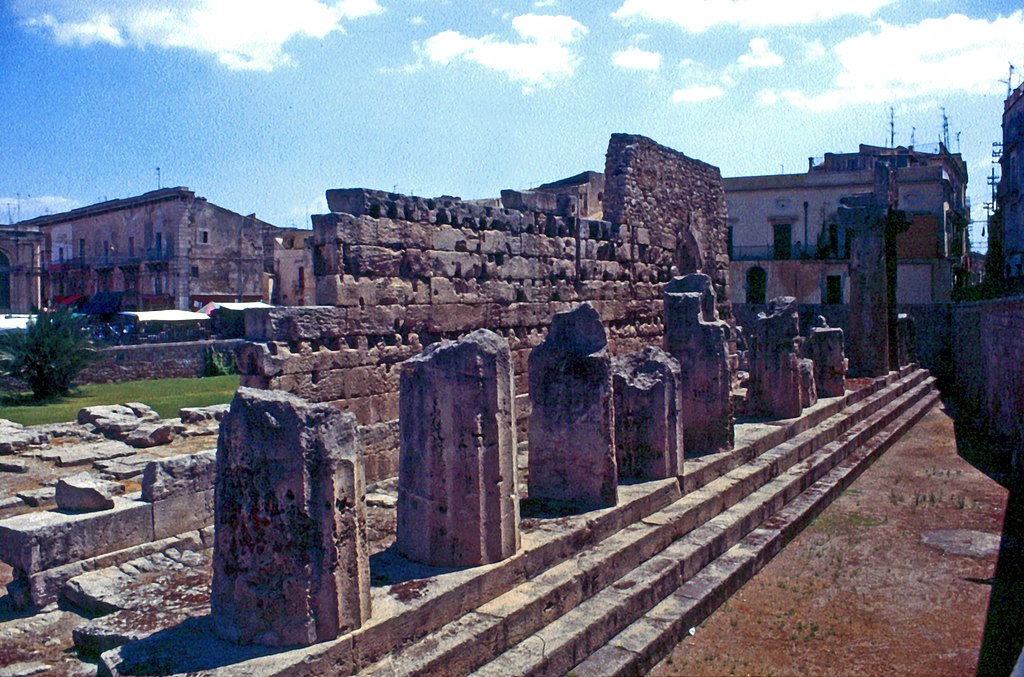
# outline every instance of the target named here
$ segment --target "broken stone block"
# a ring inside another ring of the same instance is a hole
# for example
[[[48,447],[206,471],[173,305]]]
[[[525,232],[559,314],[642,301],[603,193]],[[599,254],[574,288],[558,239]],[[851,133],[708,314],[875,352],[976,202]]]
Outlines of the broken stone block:
[[[133,413],[139,418],[145,421],[157,421],[161,420],[160,415],[152,408],[144,403],[138,402],[127,402],[124,406],[132,410]]]
[[[664,286],[664,350],[680,363],[684,448],[686,456],[696,456],[731,449],[734,441],[731,387],[732,373],[729,365],[728,324],[717,317],[713,286],[709,276],[698,273],[674,278]]]
[[[457,341],[437,342],[403,364],[400,380],[400,446],[396,546],[410,559],[437,566],[471,566],[493,563],[514,555],[520,545],[513,374],[508,341],[491,331],[477,330]]]
[[[100,405],[81,409],[77,416],[77,422],[83,425],[92,424],[99,433],[117,437],[125,434],[133,430],[143,423],[144,419],[140,418],[131,407],[124,405]]]
[[[22,502],[30,507],[39,507],[50,504],[55,503],[55,487],[41,487],[41,488],[19,492],[15,494]]]
[[[135,448],[147,448],[171,443],[175,438],[175,431],[173,422],[146,422],[131,431],[124,437],[124,441],[129,445]]]
[[[19,459],[11,459],[9,460],[0,460],[0,472],[11,473],[24,473],[28,471],[28,466],[26,461]]]
[[[528,434],[529,452],[528,483],[530,499],[569,505],[583,510],[616,505],[617,483],[611,374],[606,334],[597,312],[590,304],[584,303],[573,310],[555,315],[546,339],[530,353],[528,360],[529,394],[532,406]]]
[[[799,335],[799,320],[794,297],[779,297],[769,301],[767,313],[759,313],[755,321],[750,340],[750,378],[748,392],[747,413],[753,416],[772,418],[797,418],[802,410],[800,367],[796,341]]]
[[[179,410],[179,417],[182,423],[191,424],[204,423],[214,421],[221,421],[225,417],[229,410],[230,404],[220,404],[203,407],[197,407],[183,408]]]
[[[358,449],[355,417],[326,404],[312,404],[287,393],[257,390],[240,387],[220,428],[217,455],[214,561],[211,606],[214,629],[221,638],[235,643],[277,646],[308,645],[333,638],[360,627],[370,614],[369,580],[363,471]]]
[[[212,450],[170,457],[149,462],[144,469],[141,485],[142,500],[152,502],[176,496],[195,494],[211,490],[214,486],[216,475],[216,450]]]
[[[30,446],[41,444],[47,440],[40,432],[27,428],[21,424],[4,419],[0,419],[0,454],[8,454],[26,449]]]
[[[799,359],[799,370],[801,389],[801,404],[803,408],[809,407],[813,405],[817,402],[818,398],[815,380],[814,365],[813,361],[807,358]]]
[[[87,471],[59,479],[55,491],[56,501],[58,509],[76,512],[92,512],[113,508],[114,504],[113,496],[124,493],[124,487],[119,483],[105,480],[95,477]]]
[[[680,379],[681,375],[679,363],[658,347],[648,347],[639,352],[612,359],[616,453],[619,478],[658,479],[682,476],[684,463]]]
[[[836,397],[844,395],[845,387],[846,359],[844,353],[844,334],[842,328],[832,328],[825,326],[812,328],[810,334],[802,340],[801,351],[803,356],[812,360],[814,365],[816,390],[819,397]]]

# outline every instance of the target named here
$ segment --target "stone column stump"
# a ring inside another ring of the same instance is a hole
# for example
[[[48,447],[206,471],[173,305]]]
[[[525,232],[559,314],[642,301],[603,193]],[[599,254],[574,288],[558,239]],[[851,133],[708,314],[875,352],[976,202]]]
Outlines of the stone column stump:
[[[842,396],[845,392],[845,377],[847,361],[844,354],[844,336],[842,328],[813,327],[809,335],[804,338],[801,348],[803,356],[812,360],[814,364],[815,382],[818,396],[825,398]]]
[[[531,352],[528,361],[529,394],[532,406],[528,432],[529,452],[528,484],[530,498],[582,511],[615,505],[617,498],[617,478],[611,374],[605,330],[595,309],[586,302],[573,310],[555,315],[547,338]]]
[[[406,556],[419,562],[441,566],[473,566],[497,562],[513,555],[520,546],[513,374],[508,341],[489,330],[477,330],[457,341],[444,341],[428,346],[423,353],[403,363],[400,378],[400,444],[397,519],[397,547]]]
[[[672,279],[664,288],[664,350],[679,362],[681,373],[681,411],[683,419],[684,449],[687,456],[697,456],[731,449],[734,442],[731,384],[732,376],[729,363],[728,324],[718,319],[711,280],[707,275],[696,273]]]
[[[215,536],[211,609],[216,634],[231,642],[281,646],[308,645],[332,639],[361,626],[370,616],[369,576],[363,471],[357,445],[355,417],[325,404],[312,404],[283,392],[256,390],[242,387],[238,391],[221,426],[218,440],[215,494]]]
[[[799,368],[801,392],[801,404],[804,409],[817,403],[818,397],[815,379],[814,364],[812,360],[807,358],[802,358],[798,360]]]
[[[799,335],[799,320],[794,297],[779,297],[769,301],[767,313],[759,313],[753,327],[750,356],[750,377],[748,391],[747,413],[752,416],[772,418],[793,418],[801,415],[802,403],[800,366],[796,342]]]
[[[616,453],[619,478],[660,479],[682,476],[684,463],[680,381],[681,375],[679,363],[658,347],[647,347],[641,351],[612,359]]]

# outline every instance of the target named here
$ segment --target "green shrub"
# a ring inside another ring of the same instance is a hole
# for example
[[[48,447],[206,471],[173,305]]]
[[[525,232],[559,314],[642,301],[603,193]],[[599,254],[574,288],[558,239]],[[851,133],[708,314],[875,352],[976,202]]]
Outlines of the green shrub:
[[[76,377],[85,366],[96,359],[96,354],[82,325],[67,307],[51,312],[38,312],[25,331],[10,331],[0,334],[0,372],[26,381],[36,400],[44,400],[67,394],[70,390]]]
[[[233,355],[229,353],[225,354],[211,346],[206,349],[204,353],[201,377],[221,376],[237,374],[238,370]]]

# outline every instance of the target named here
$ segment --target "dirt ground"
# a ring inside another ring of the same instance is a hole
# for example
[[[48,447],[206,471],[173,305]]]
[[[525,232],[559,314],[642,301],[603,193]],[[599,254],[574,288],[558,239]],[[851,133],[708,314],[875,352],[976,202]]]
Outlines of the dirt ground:
[[[651,673],[658,675],[974,675],[978,661],[1008,491],[958,456],[952,421],[941,406],[932,410],[762,570],[679,645]]]

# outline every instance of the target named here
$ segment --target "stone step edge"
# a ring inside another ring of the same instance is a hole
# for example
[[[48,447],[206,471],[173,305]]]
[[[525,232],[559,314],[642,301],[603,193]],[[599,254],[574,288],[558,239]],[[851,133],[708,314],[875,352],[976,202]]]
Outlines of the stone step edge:
[[[785,451],[788,461],[770,460],[763,464],[754,483],[737,483],[732,486],[740,489],[740,497],[715,502],[723,491],[708,488],[705,498],[698,499],[697,494],[685,496],[674,504],[692,503],[669,519],[656,520],[657,514],[672,510],[672,506],[644,519],[650,529],[617,546],[616,550],[602,554],[601,559],[584,563],[568,562],[544,573],[548,582],[527,581],[502,596],[511,598],[512,611],[498,615],[494,610],[510,605],[500,597],[478,608],[471,616],[455,619],[436,633],[403,650],[398,658],[392,654],[365,669],[362,674],[459,674],[479,665],[465,655],[465,644],[473,644],[477,652],[492,640],[508,648],[546,624],[542,616],[559,616],[572,608],[558,602],[567,596],[579,604],[661,552],[672,543],[697,527],[708,522],[787,471],[815,451],[829,445],[814,445],[814,440],[809,440],[803,452],[795,445]],[[866,434],[872,434],[895,414],[889,412],[864,431],[831,450],[826,457],[831,458],[843,450],[855,447]],[[420,658],[409,666],[409,655],[418,653]],[[916,395],[907,395],[906,407],[916,399]],[[831,466],[824,466],[817,470],[818,475],[824,474]],[[395,661],[403,662],[402,669],[397,668]],[[626,536],[628,529],[618,535]],[[516,606],[517,596],[521,602]]]
[[[617,634],[613,638],[570,670],[579,677],[644,674],[652,668],[695,628],[758,572],[876,460],[940,401],[940,394],[933,390],[914,407],[789,504],[704,569],[670,596]]]
[[[778,445],[834,416],[842,414],[864,400],[872,397],[907,379],[918,380],[926,376],[928,371],[915,367],[902,368],[899,372],[890,372],[887,376],[875,378],[871,383],[861,389],[850,391],[819,409],[799,418],[748,444],[728,451],[688,460],[686,473],[683,480],[683,493],[690,493],[718,477]]]
[[[863,432],[852,436],[842,445],[847,447],[847,454],[838,449],[824,454],[807,470],[796,469],[787,476],[781,476],[777,479],[784,486],[775,490],[771,497],[759,501],[754,512],[739,515],[731,525],[725,523],[720,527],[721,531],[713,536],[713,542],[696,545],[677,541],[669,548],[676,549],[690,549],[689,554],[697,556],[696,566],[688,562],[678,565],[684,580],[707,562],[718,556],[732,544],[738,542],[744,535],[770,516],[772,503],[777,503],[776,509],[782,506],[780,499],[791,500],[807,487],[806,477],[812,474],[821,477],[842,461],[846,456],[865,444]],[[638,581],[627,581],[623,590],[629,590],[615,596],[632,596],[642,594],[647,598],[648,609],[671,591],[671,587],[665,589],[664,584],[672,581],[673,571],[660,571],[658,580],[650,582],[650,573],[637,577]],[[927,395],[931,388],[922,387],[920,395],[916,392],[907,395],[905,401],[882,417],[881,422],[891,425],[892,419],[898,419],[903,412]],[[561,658],[562,664],[557,671],[568,669],[574,661],[566,662],[566,656],[551,656],[545,655],[540,665],[534,664],[527,672],[534,670],[550,672],[547,668],[540,669],[554,659]],[[488,671],[484,665],[483,673],[521,672],[524,665],[504,663]],[[573,628],[588,636],[588,641],[594,641],[595,634],[584,622],[581,626],[576,624]],[[651,583],[651,592],[636,586],[636,582]],[[876,434],[882,426],[874,425],[870,427],[871,436]],[[599,603],[595,596],[582,602]],[[563,637],[567,634],[556,630],[554,636]],[[573,648],[571,644],[562,644],[563,655],[567,647]],[[572,625],[571,619],[564,619],[561,624]],[[546,650],[552,648],[540,638]],[[493,660],[500,664],[500,655]],[[652,589],[661,586],[661,591]],[[670,555],[669,560],[678,559]]]

